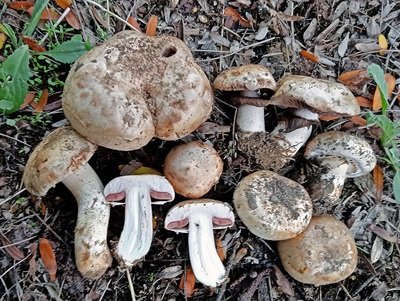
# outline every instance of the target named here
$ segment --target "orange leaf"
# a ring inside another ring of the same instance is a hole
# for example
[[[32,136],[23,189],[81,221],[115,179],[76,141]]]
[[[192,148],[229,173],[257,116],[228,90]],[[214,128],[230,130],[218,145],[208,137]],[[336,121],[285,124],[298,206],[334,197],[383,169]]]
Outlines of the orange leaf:
[[[46,89],[44,90],[43,90],[38,102],[35,104],[33,103],[31,104],[34,108],[35,109],[34,112],[39,113],[39,112],[43,112],[43,110],[46,105],[48,101],[48,90]]]
[[[369,99],[365,97],[361,96],[357,96],[356,99],[358,103],[361,107],[372,108],[372,101]]]
[[[42,20],[56,20],[61,16],[56,11],[50,8],[46,8],[42,13],[42,14],[40,18]],[[28,10],[28,12],[31,16],[32,15],[34,7],[30,7]]]
[[[192,297],[193,294],[195,290],[195,283],[196,279],[192,270],[189,266],[187,269],[186,267],[185,274],[184,272],[180,281],[179,288],[184,290],[184,295],[188,298]]]
[[[153,15],[151,15],[147,24],[146,29],[146,35],[149,36],[156,36],[157,26],[158,20],[157,16]]]
[[[362,117],[358,115],[354,116],[353,116],[348,120],[350,121],[354,124],[360,126],[365,126],[367,125],[367,121]]]
[[[71,6],[71,5],[73,1],[74,0],[55,0],[55,1],[57,4],[59,6],[64,9],[65,9]]]
[[[49,272],[51,281],[53,281],[56,279],[57,265],[56,261],[55,254],[51,245],[50,241],[45,238],[40,238],[39,241],[39,249],[41,258],[45,268]]]
[[[380,201],[382,196],[384,184],[383,173],[382,169],[378,166],[377,164],[373,170],[373,178],[375,186],[376,192],[376,200],[379,201]]]
[[[12,9],[19,10],[26,10],[34,6],[34,1],[16,1],[8,3],[8,7]]]
[[[42,52],[46,51],[46,48],[38,43],[35,39],[32,38],[27,36],[23,36],[22,39],[24,43],[24,44],[28,45],[30,49],[36,52]]]
[[[131,16],[129,16],[127,20],[128,23],[140,32],[142,32],[138,23],[136,19],[137,18],[135,18]]]
[[[26,107],[31,104],[34,99],[36,92],[30,91],[32,92],[28,92],[26,95],[23,103],[20,107],[20,109],[24,109]]]
[[[336,115],[320,115],[319,118],[322,121],[329,121],[336,120],[340,118],[340,116]]]
[[[224,261],[226,258],[226,250],[222,243],[223,242],[219,239],[217,239],[216,242],[216,247],[217,253],[221,261]]]
[[[3,248],[8,254],[10,256],[15,260],[21,260],[24,258],[24,254],[23,253],[17,246],[13,245],[9,239],[0,231],[0,240],[4,246]]]
[[[363,78],[369,75],[366,69],[361,69],[357,70],[354,70],[345,72],[340,75],[337,79],[342,82],[354,81],[355,79],[362,78]]]
[[[65,19],[69,25],[75,29],[80,30],[81,28],[81,22],[80,24],[79,20],[73,11],[71,11],[66,15]]]
[[[392,93],[395,87],[396,83],[396,79],[390,74],[386,73],[385,75],[385,79],[387,87],[387,91],[389,98]],[[380,110],[382,107],[382,102],[378,87],[376,87],[373,98],[373,103],[372,110],[375,111]]]
[[[241,26],[249,28],[250,27],[252,27],[250,22],[246,19],[240,15],[240,13],[236,11],[233,7],[226,7],[224,10],[224,15],[227,16],[231,17],[234,21],[238,21]]]
[[[316,56],[312,54],[312,53],[305,50],[302,50],[299,52],[301,56],[313,62],[318,62],[319,60]]]

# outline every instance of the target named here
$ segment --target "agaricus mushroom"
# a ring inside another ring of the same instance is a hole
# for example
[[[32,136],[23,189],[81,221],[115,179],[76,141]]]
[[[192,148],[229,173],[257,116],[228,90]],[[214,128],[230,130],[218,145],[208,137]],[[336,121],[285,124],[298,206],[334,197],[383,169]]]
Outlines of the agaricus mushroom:
[[[61,127],[50,133],[34,150],[31,154],[26,165],[22,179],[27,190],[37,196],[45,196],[49,189],[61,182],[69,189],[76,199],[78,206],[78,213],[75,231],[75,258],[77,267],[82,276],[95,279],[99,278],[107,269],[111,265],[112,257],[107,245],[107,231],[110,211],[110,207],[103,196],[103,184],[88,162],[98,147],[89,142],[70,127]]]
[[[297,235],[307,227],[312,215],[312,205],[311,200],[307,192],[301,185],[294,181],[279,175],[271,171],[257,171],[243,178],[236,187],[233,197],[233,202],[238,215],[250,232],[262,238],[269,240],[282,240],[291,238]]]
[[[355,242],[347,226],[333,216],[325,215],[320,216],[314,216],[306,229],[297,236],[291,239],[277,242],[277,250],[282,263],[286,271],[295,279],[300,282],[310,284],[317,286],[335,283],[343,280],[353,273],[357,265],[358,256]]]
[[[376,157],[372,148],[365,139],[348,133],[336,131],[329,131],[318,135],[306,145],[304,156],[308,159],[316,161],[320,166],[317,178],[310,179],[309,183],[307,188],[314,203],[314,207],[318,213],[326,211],[340,196],[346,178],[355,178],[367,174],[373,170],[377,161]]]
[[[189,256],[195,277],[202,283],[208,286],[215,287],[221,284],[226,279],[226,275],[225,269],[217,253],[214,240],[213,229],[222,229],[234,225],[234,215],[230,206],[222,202],[210,199],[200,199],[198,200],[190,200],[179,203],[170,209],[165,219],[165,229],[180,233],[188,233]]]
[[[188,143],[176,146],[169,152],[165,159],[164,166],[164,174],[173,186],[175,191],[181,195],[190,198],[199,198],[206,194],[219,179],[223,170],[223,162],[214,148],[200,141],[193,141]]]
[[[173,188],[166,178],[156,175],[132,175],[130,176],[120,176],[110,181],[105,187],[104,192],[107,201],[118,201],[125,198],[125,218],[124,225],[117,247],[117,256],[120,262],[126,267],[131,267],[139,260],[148,253],[153,236],[152,204],[162,204],[173,200],[175,196]],[[159,200],[152,203],[151,198]]]
[[[238,129],[238,149],[247,155],[255,159],[263,168],[268,169],[278,170],[290,160],[307,140],[311,134],[311,124],[303,125],[297,128],[292,128],[286,127],[282,131],[282,125],[288,125],[282,122],[278,128],[271,134],[265,133],[264,108],[270,101],[260,96],[257,92],[264,91],[273,92],[276,88],[276,82],[267,68],[261,65],[257,65],[251,64],[225,70],[218,75],[213,84],[214,88],[222,91],[226,91],[230,93],[229,99],[238,106],[236,122]]]
[[[115,35],[105,42],[85,54],[75,62],[65,82],[63,97],[63,107],[65,115],[75,129],[90,141],[105,147],[118,150],[134,150],[146,145],[153,136],[166,140],[175,140],[192,132],[206,120],[211,112],[213,104],[213,94],[211,86],[205,74],[195,62],[189,49],[181,40],[171,36],[162,36],[152,37],[132,31],[123,31]]]

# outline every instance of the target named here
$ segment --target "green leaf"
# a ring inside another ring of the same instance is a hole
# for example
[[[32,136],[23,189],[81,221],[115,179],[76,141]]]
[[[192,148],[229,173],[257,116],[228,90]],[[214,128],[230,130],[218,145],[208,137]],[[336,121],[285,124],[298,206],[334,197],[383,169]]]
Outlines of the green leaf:
[[[29,50],[27,45],[23,45],[18,48],[4,61],[0,67],[0,108],[5,114],[17,111],[23,102],[28,89],[28,80],[30,75],[29,68]]]
[[[393,179],[393,189],[395,200],[400,203],[400,173],[398,170],[395,175]]]
[[[386,116],[386,112],[389,105],[388,100],[388,95],[387,91],[388,91],[386,83],[384,76],[384,72],[382,68],[379,65],[375,64],[371,64],[368,68],[368,74],[373,77],[373,78],[379,89],[380,95],[381,95],[382,105],[382,111]]]
[[[34,6],[33,12],[32,13],[32,17],[28,25],[23,32],[23,35],[28,36],[32,36],[41,17],[42,13],[46,7],[49,1],[50,0],[36,0]]]
[[[19,44],[15,33],[11,26],[5,23],[0,23],[0,31],[1,31],[7,35],[10,39],[12,44],[15,49],[18,48]]]
[[[40,54],[49,56],[58,61],[64,63],[73,63],[81,56],[86,52],[86,48],[81,35],[75,35],[70,40],[58,45],[51,50],[45,52],[41,52]]]

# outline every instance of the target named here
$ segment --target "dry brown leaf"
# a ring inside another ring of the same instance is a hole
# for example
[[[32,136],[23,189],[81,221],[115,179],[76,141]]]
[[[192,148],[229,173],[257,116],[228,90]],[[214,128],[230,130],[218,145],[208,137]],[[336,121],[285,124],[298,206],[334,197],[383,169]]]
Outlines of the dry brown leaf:
[[[154,15],[151,15],[148,21],[146,28],[146,35],[149,36],[156,36],[157,27],[158,21],[158,17]]]
[[[9,2],[7,5],[9,8],[17,10],[26,10],[34,6],[34,1],[12,1],[14,2]]]
[[[273,267],[275,278],[276,276],[276,281],[281,290],[287,295],[292,296],[294,296],[294,291],[292,286],[287,278],[275,264]]]
[[[29,259],[29,264],[28,275],[33,276],[34,276],[36,272],[38,269],[38,264],[36,260],[36,256],[38,245],[37,243],[31,243],[28,248],[31,252],[32,255],[30,261]]]
[[[329,121],[336,120],[340,118],[340,116],[336,115],[320,115],[319,118],[322,121]]]
[[[345,72],[342,73],[337,79],[343,83],[350,82],[359,81],[359,79],[362,79],[366,77],[370,77],[368,75],[368,71],[365,69],[360,69],[358,70],[353,70]]]
[[[239,12],[238,12],[232,7],[229,6],[224,9],[224,15],[227,16],[231,17],[235,22],[239,22],[240,25],[244,27],[250,28],[251,27],[251,23],[245,18],[241,16]]]
[[[65,9],[71,6],[71,5],[73,1],[74,0],[55,0],[56,4],[62,8]]]
[[[247,248],[242,247],[242,248],[239,249],[236,254],[234,259],[234,263],[237,264],[242,260],[247,253]]]
[[[216,247],[217,253],[221,261],[225,261],[226,257],[226,250],[224,246],[223,245],[222,241],[219,239],[217,239],[216,242]]]
[[[358,115],[354,116],[353,116],[349,118],[349,122],[350,121],[354,124],[360,126],[365,126],[367,125],[367,121],[362,117]]]
[[[396,237],[394,234],[390,233],[385,229],[378,226],[373,225],[369,225],[371,226],[368,226],[368,229],[385,240],[393,243],[400,244],[400,238]]]
[[[36,93],[37,92],[31,91],[27,93],[24,100],[23,104],[21,104],[20,109],[24,109],[26,107],[31,104],[35,97]]]
[[[46,51],[46,48],[38,43],[35,39],[32,38],[27,36],[23,36],[22,39],[23,43],[27,45],[32,50],[36,52],[42,52]]]
[[[40,18],[42,20],[57,20],[60,16],[54,9],[50,8],[46,8],[43,12]],[[28,9],[28,13],[31,15],[32,15],[34,7],[31,7]]]
[[[375,194],[376,201],[381,201],[382,195],[383,194],[384,180],[383,172],[379,165],[376,165],[374,169],[373,170],[373,178],[375,186],[376,196]]]
[[[3,248],[9,256],[18,261],[23,259],[25,257],[23,253],[17,246],[11,244],[13,243],[0,231],[0,240],[5,248]]]
[[[56,280],[57,264],[54,251],[52,246],[49,240],[45,238],[40,238],[39,241],[39,249],[41,258],[45,268],[49,272],[51,281],[52,281]]]
[[[46,105],[48,101],[48,90],[46,89],[44,90],[43,90],[41,95],[37,103],[31,103],[31,105],[34,109],[34,112],[39,113],[39,112],[43,112],[43,110]]]
[[[371,250],[370,258],[372,264],[377,262],[380,258],[382,254],[383,250],[383,239],[378,236],[376,236],[373,243]]]
[[[315,55],[310,52],[305,50],[301,50],[299,53],[301,56],[313,62],[318,62],[319,60]]]
[[[358,103],[361,107],[372,108],[372,101],[369,99],[365,97],[361,96],[357,96],[356,99]]]
[[[138,23],[136,19],[137,18],[135,18],[131,16],[129,16],[129,18],[127,20],[128,23],[140,32],[142,32]]]
[[[71,11],[66,15],[65,19],[69,25],[75,29],[80,30],[81,28],[81,22],[80,24],[79,20],[73,11]]]
[[[194,292],[195,292],[195,285],[196,279],[192,270],[191,267],[188,267],[183,274],[180,281],[179,288],[183,290],[186,298],[190,298],[192,297]]]
[[[387,87],[387,95],[390,97],[396,85],[396,79],[391,74],[387,73],[385,75],[385,80]],[[373,98],[373,103],[372,110],[375,111],[380,110],[382,107],[382,101],[381,97],[378,86],[375,90]]]

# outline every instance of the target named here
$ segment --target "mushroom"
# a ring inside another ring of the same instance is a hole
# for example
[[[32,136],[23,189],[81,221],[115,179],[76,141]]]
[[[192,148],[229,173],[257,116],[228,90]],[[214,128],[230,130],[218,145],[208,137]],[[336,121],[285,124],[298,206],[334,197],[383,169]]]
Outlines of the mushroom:
[[[165,219],[165,229],[180,233],[188,233],[189,256],[195,277],[202,283],[208,286],[215,287],[221,284],[226,278],[225,268],[219,258],[216,250],[213,233],[213,229],[223,229],[234,225],[234,215],[230,206],[222,202],[210,199],[200,199],[198,200],[187,200],[176,205],[169,210]]]
[[[173,188],[166,178],[156,175],[131,175],[129,176],[120,176],[110,181],[104,188],[104,193],[107,201],[118,201],[125,198],[125,220],[124,225],[117,247],[117,256],[120,262],[126,267],[130,267],[149,252],[153,234],[152,204],[162,204],[173,200],[175,196]],[[151,202],[151,197],[160,201]]]
[[[343,280],[353,273],[357,265],[357,249],[354,239],[345,224],[338,220],[334,216],[326,215],[314,216],[305,230],[297,236],[291,239],[277,242],[277,250],[282,263],[286,271],[295,279],[300,282],[317,286],[335,283]]]
[[[105,147],[118,150],[131,150],[138,149],[147,144],[153,136],[166,140],[175,140],[187,135],[196,129],[208,118],[213,106],[213,94],[211,86],[205,74],[195,62],[189,49],[181,40],[170,36],[151,37],[132,31],[123,31],[115,35],[101,45],[94,48],[78,59],[72,67],[65,82],[63,97],[63,107],[65,115],[75,129],[90,141]]]
[[[237,213],[241,220],[252,233],[262,238],[269,240],[282,240],[291,238],[299,234],[307,227],[312,215],[312,205],[311,200],[306,190],[298,183],[270,171],[263,170],[255,172],[245,177],[240,181],[235,190],[233,196],[233,202]]]
[[[107,231],[109,219],[110,208],[103,195],[103,184],[88,162],[98,147],[89,142],[68,126],[59,128],[50,133],[32,152],[27,162],[22,179],[28,191],[37,196],[45,196],[50,188],[61,182],[69,189],[76,199],[78,206],[78,213],[75,231],[75,257],[77,268],[83,277],[97,279],[104,273],[111,264],[112,258],[107,245]]]
[[[188,143],[176,146],[169,152],[165,159],[164,168],[164,174],[173,186],[175,191],[183,196],[190,198],[198,198],[206,194],[219,179],[223,170],[223,162],[214,148],[200,141],[193,141]]]
[[[222,72],[215,80],[213,84],[214,88],[223,91],[235,92],[239,95],[231,95],[230,100],[235,104],[239,105],[237,113],[236,123],[239,130],[238,134],[238,149],[245,154],[255,159],[257,163],[266,169],[278,170],[284,166],[297,152],[307,140],[311,134],[311,127],[308,123],[297,128],[289,128],[285,122],[281,123],[278,128],[272,134],[265,133],[264,108],[270,101],[260,96],[258,92],[267,90],[269,92],[276,90],[276,82],[267,68],[261,65],[256,65],[252,64],[229,69]],[[282,131],[282,125],[286,127]]]
[[[308,189],[316,211],[318,213],[326,211],[340,196],[346,178],[355,178],[367,174],[373,170],[376,164],[377,160],[373,150],[366,140],[360,137],[343,132],[335,131],[329,131],[318,135],[306,145],[304,156],[309,160],[315,160],[319,165],[319,169],[317,177],[309,180]]]

